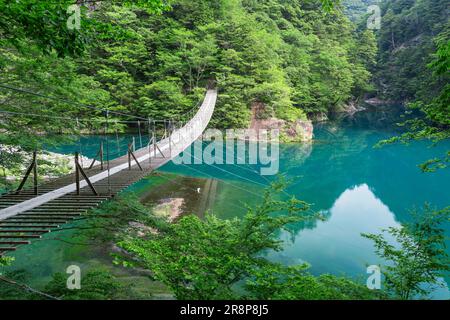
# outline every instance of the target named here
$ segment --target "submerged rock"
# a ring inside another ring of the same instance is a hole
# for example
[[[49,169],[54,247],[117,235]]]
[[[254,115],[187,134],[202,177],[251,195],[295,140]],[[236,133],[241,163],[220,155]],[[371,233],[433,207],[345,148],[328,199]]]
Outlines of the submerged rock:
[[[350,101],[350,102],[343,106],[343,108],[341,112],[346,113],[352,115],[358,112],[366,110],[367,109],[353,101]]]
[[[154,234],[158,234],[158,230],[154,228],[148,226],[144,224],[139,222],[131,221],[128,225],[137,231],[137,236],[141,237],[145,237],[148,233]]]
[[[153,213],[157,216],[166,218],[169,222],[172,222],[180,216],[183,212],[182,208],[184,204],[184,198],[167,198],[165,199],[161,199],[159,203],[153,208]]]
[[[373,106],[379,106],[384,105],[391,104],[395,103],[393,101],[385,100],[380,99],[376,97],[372,98],[371,98],[364,101],[365,103],[370,105]]]

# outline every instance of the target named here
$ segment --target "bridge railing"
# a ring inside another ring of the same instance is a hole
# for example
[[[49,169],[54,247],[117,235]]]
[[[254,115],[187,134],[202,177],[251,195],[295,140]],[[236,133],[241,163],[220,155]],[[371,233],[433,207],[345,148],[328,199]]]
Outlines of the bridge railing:
[[[173,158],[182,152],[201,136],[208,125],[213,113],[217,96],[217,90],[208,90],[204,100],[198,111],[193,116],[189,121],[182,126],[173,130],[167,139],[160,141],[161,145],[169,144],[170,158]]]

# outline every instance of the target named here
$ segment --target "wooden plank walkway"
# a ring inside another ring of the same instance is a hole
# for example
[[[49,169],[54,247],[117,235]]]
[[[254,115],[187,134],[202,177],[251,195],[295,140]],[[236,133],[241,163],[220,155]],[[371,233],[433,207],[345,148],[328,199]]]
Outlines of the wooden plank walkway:
[[[204,100],[196,115],[184,126],[173,131],[171,136],[159,141],[155,150],[153,145],[136,151],[135,154],[142,168],[142,171],[133,160],[130,169],[128,162],[128,155],[110,161],[110,174],[108,179],[108,170],[101,170],[100,165],[96,166],[91,169],[84,169],[99,195],[95,195],[84,180],[80,182],[80,194],[76,194],[75,173],[53,180],[40,186],[36,196],[33,189],[24,189],[19,193],[11,192],[0,196],[0,255],[16,250],[20,245],[29,244],[33,239],[37,239],[66,223],[73,221],[89,210],[110,199],[129,186],[143,178],[175,157],[192,144],[205,130],[213,113],[217,97],[217,90],[208,90]]]

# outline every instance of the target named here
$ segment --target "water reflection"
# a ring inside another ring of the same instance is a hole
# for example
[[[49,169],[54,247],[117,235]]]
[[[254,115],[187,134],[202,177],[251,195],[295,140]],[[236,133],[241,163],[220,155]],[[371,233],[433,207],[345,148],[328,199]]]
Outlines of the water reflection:
[[[361,237],[361,233],[379,233],[381,229],[399,225],[390,209],[378,198],[374,194],[368,185],[364,184],[346,190],[338,197],[328,212],[329,219],[323,222],[319,221],[314,229],[306,229],[296,234],[293,242],[289,232],[283,232],[279,237],[285,241],[285,246],[282,253],[271,252],[267,255],[272,259],[289,264],[295,264],[305,260],[312,265],[312,272],[319,274],[330,272],[338,274],[342,273],[362,276],[366,273],[365,265],[377,264],[381,261],[373,253],[373,246],[371,241]]]

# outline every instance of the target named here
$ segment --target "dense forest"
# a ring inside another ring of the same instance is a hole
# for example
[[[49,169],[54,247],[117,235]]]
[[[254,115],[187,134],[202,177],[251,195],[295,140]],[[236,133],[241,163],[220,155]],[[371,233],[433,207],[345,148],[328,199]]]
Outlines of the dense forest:
[[[250,107],[253,102],[264,102],[269,112],[285,119],[295,119],[339,109],[349,100],[358,98],[367,87],[370,74],[366,69],[375,59],[375,37],[368,31],[356,34],[352,25],[342,13],[335,11],[328,13],[321,11],[321,1],[234,1],[230,0],[216,1],[212,4],[208,1],[179,1],[172,2],[172,10],[162,15],[150,14],[143,8],[103,4],[91,12],[89,18],[96,21],[96,26],[89,26],[90,36],[96,36],[95,41],[89,42],[82,58],[66,57],[62,60],[55,51],[45,55],[30,39],[23,39],[15,46],[2,46],[2,83],[47,95],[52,95],[96,106],[107,106],[113,110],[125,110],[147,117],[175,116],[195,105],[208,80],[214,80],[221,91],[220,103],[213,125],[220,127],[244,127],[248,124]],[[28,96],[22,98],[2,88],[2,99],[12,112],[17,104],[29,106],[30,112],[46,105],[48,112],[63,110],[81,118],[86,114],[77,114],[79,109],[42,99],[33,100]]]
[[[147,118],[178,117],[196,104],[208,82],[214,81],[220,90],[219,104],[211,125],[220,128],[249,126],[251,105],[262,102],[266,108],[265,116],[274,116],[287,120],[323,118],[329,112],[343,110],[348,102],[370,95],[394,101],[430,101],[443,87],[447,80],[444,76],[436,77],[427,65],[432,62],[438,39],[448,39],[448,26],[445,1],[387,1],[382,3],[382,29],[377,31],[378,41],[372,31],[352,24],[339,8],[331,11],[321,10],[322,1],[291,1],[287,0],[241,1],[225,0],[213,2],[172,1],[170,11],[158,15],[169,7],[153,8],[155,2],[150,1],[150,6],[116,5],[110,3],[84,8],[81,30],[56,34],[51,30],[22,30],[16,26],[24,21],[57,19],[44,13],[46,9],[61,10],[65,4],[29,2],[34,13],[25,13],[25,3],[11,4],[2,0],[0,73],[1,81],[0,97],[4,111],[15,112],[25,109],[30,113],[40,113],[44,108],[47,115],[60,115],[63,109],[66,116],[76,119],[102,117],[103,113],[86,108],[82,105],[127,112]],[[21,141],[17,145],[33,148],[37,142],[33,132],[61,132],[95,128],[95,122],[63,123],[55,119],[31,119],[10,114],[0,125],[8,130],[9,138],[2,134],[2,139]],[[354,3],[344,2],[346,9],[358,14]]]
[[[341,3],[343,3],[344,11],[347,17],[352,21],[356,23],[360,23],[361,21],[367,13],[369,6],[374,5],[379,5],[381,1],[377,0],[345,0]]]
[[[450,91],[449,76],[450,54],[450,25],[448,17],[448,3],[444,1],[418,0],[386,1],[382,3],[382,22],[383,26],[378,32],[378,45],[379,51],[374,79],[377,84],[378,92],[378,97],[407,104],[410,108],[418,110],[421,115],[417,118],[403,123],[410,130],[401,136],[390,140],[389,142],[398,141],[408,142],[412,139],[430,139],[435,142],[444,140],[450,137],[449,127],[450,123]],[[426,171],[433,171],[437,168],[446,168],[450,159],[450,151],[447,151],[442,157],[430,160],[422,165],[422,169]]]
[[[425,0],[417,1],[404,0],[406,1],[385,1],[382,6],[382,22],[383,26],[378,33],[379,56],[378,61],[378,71],[376,75],[380,96],[396,101],[411,101],[417,99],[423,99],[428,100],[437,94],[447,79],[440,77],[434,77],[431,69],[426,66],[433,61],[433,54],[436,50],[439,37],[448,39],[449,35],[448,8],[448,1]]]
[[[3,112],[9,112],[0,125],[5,132],[0,138],[0,143],[27,151],[39,148],[50,139],[49,135],[35,135],[35,133],[73,133],[103,130],[104,110],[133,114],[145,118],[178,118],[197,104],[209,82],[213,81],[220,91],[219,101],[210,126],[218,128],[244,128],[249,125],[252,105],[259,103],[265,106],[263,117],[274,116],[287,121],[317,117],[324,118],[328,112],[342,110],[349,101],[358,99],[371,90],[369,69],[373,67],[376,54],[376,39],[370,30],[356,32],[355,27],[340,10],[322,10],[323,1],[298,1],[284,0],[246,1],[224,0],[214,2],[177,0],[171,2],[171,7],[154,7],[159,1],[150,1],[143,5],[105,3],[81,8],[81,29],[59,31],[58,25],[66,23],[67,15],[62,18],[49,13],[65,12],[65,2],[1,2],[1,15],[0,96]],[[6,170],[14,171],[21,158],[13,149],[5,149],[0,160]],[[111,130],[126,131],[130,128],[114,121],[129,118],[110,114]],[[54,21],[55,29],[31,28],[41,21]],[[24,110],[29,114],[45,113],[33,118],[19,113]],[[74,120],[60,121],[61,116]],[[21,27],[24,21],[28,21],[26,28]]]

